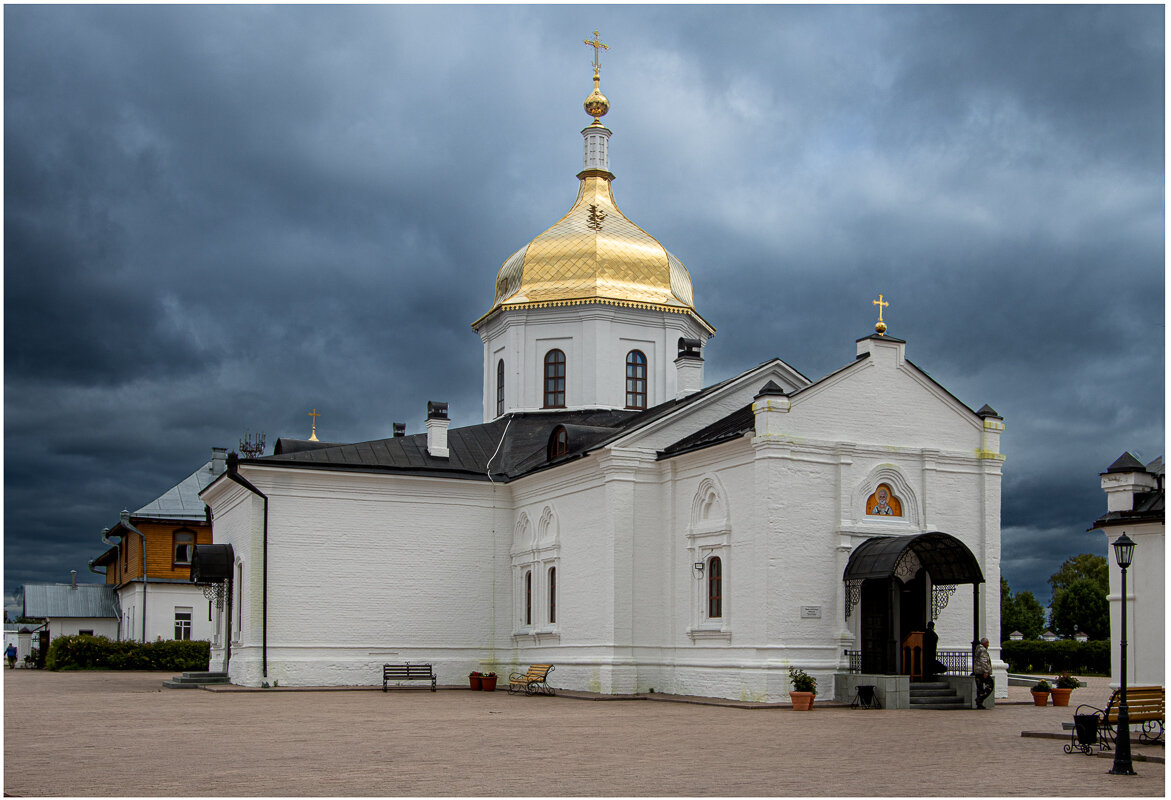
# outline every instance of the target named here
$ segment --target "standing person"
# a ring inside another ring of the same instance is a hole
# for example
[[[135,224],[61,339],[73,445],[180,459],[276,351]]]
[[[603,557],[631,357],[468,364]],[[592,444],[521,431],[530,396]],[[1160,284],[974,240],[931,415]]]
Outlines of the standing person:
[[[988,649],[989,641],[986,637],[981,639],[975,651],[973,673],[975,677],[977,693],[976,698],[976,709],[984,709],[984,701],[993,693],[994,685],[990,655]]]
[[[937,658],[939,636],[935,631],[934,621],[929,621],[923,636],[923,662],[924,680],[931,681],[935,675],[940,674],[946,671],[946,666],[940,663]]]
[[[10,669],[14,669],[17,657],[17,649],[15,645],[10,643],[4,652]]]

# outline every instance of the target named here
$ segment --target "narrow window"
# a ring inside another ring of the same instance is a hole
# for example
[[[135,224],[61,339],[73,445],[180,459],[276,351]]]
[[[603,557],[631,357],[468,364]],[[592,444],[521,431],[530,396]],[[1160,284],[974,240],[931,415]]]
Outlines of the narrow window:
[[[242,617],[243,595],[244,588],[243,579],[243,566],[241,562],[236,565],[236,586],[235,590],[236,594],[235,613],[235,631],[237,640],[242,634]]]
[[[194,533],[186,530],[176,531],[173,535],[173,566],[183,566],[190,565],[196,538]]]
[[[504,413],[504,362],[502,358],[497,364],[496,387],[496,415],[499,416]]]
[[[79,630],[77,635],[93,636],[94,632],[91,628],[86,630]]]
[[[633,350],[628,353],[626,361],[626,407],[632,409],[647,409],[647,373],[646,358],[644,354],[637,350]]]
[[[568,450],[568,435],[565,426],[557,426],[551,435],[548,450],[548,456],[550,460],[559,456],[567,454]]]
[[[192,609],[189,607],[176,607],[174,615],[174,627],[175,633],[174,638],[177,640],[191,640]]]
[[[565,354],[560,349],[552,349],[546,355],[544,361],[544,408],[565,408],[565,386],[566,364]]]
[[[722,565],[720,557],[712,557],[708,563],[708,618],[722,618]]]
[[[526,571],[525,576],[525,626],[531,626],[532,622],[532,575],[531,571]]]
[[[549,579],[548,583],[549,595],[549,623],[556,623],[556,568],[552,566],[549,570]]]

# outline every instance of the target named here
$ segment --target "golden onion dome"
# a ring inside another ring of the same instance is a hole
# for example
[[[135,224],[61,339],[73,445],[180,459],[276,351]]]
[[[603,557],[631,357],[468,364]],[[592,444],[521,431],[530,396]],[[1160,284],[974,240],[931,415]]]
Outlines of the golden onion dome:
[[[600,91],[598,52],[609,47],[601,43],[595,30],[593,40],[584,42],[594,48],[594,90],[585,102],[585,109],[595,120],[582,131],[585,142],[585,169],[577,175],[580,182],[577,198],[569,211],[557,222],[507,259],[497,274],[493,307],[472,325],[476,327],[498,310],[560,306],[593,303],[662,310],[690,315],[712,334],[715,330],[695,312],[690,275],[682,262],[623,214],[614,200],[611,184],[614,176],[609,171],[608,144],[611,133],[598,119],[609,110],[609,102]]]

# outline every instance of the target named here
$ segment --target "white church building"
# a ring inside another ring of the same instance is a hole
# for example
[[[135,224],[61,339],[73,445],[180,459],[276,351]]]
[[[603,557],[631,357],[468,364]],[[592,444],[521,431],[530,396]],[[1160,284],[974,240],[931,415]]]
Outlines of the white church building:
[[[975,412],[907,359],[906,342],[879,332],[842,345],[843,368],[812,381],[777,357],[714,386],[704,384],[704,348],[714,329],[698,312],[688,269],[660,243],[624,216],[613,198],[606,110],[595,70],[577,199],[561,219],[502,263],[490,309],[472,324],[483,346],[483,424],[449,429],[446,403],[428,403],[427,433],[355,443],[281,439],[271,456],[236,459],[200,495],[212,512],[214,545],[197,547],[193,577],[224,589],[214,623],[213,663],[241,685],[374,685],[384,663],[431,663],[442,684],[459,685],[472,669],[506,675],[535,663],[553,663],[552,686],[613,694],[657,692],[774,702],[788,699],[790,664],[818,678],[819,699],[850,699],[857,684],[875,684],[886,707],[906,706],[915,637],[934,620],[942,651],[958,655],[951,678],[969,702],[972,640],[998,629],[1003,420],[988,405]],[[991,649],[1000,697],[1007,693],[998,642]]]

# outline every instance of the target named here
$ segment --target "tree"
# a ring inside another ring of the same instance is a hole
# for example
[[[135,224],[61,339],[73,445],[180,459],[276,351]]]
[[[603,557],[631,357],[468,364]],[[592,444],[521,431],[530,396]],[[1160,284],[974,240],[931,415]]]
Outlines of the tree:
[[[1027,639],[1037,639],[1044,628],[1044,609],[1030,590],[1024,590],[1013,595],[1008,582],[1001,576],[1001,641],[1007,641],[1012,631],[1018,631]]]
[[[1059,593],[1078,580],[1084,578],[1089,579],[1096,583],[1105,597],[1109,590],[1109,565],[1107,560],[1104,556],[1084,553],[1072,557],[1063,562],[1059,570],[1048,579],[1051,587],[1051,606],[1056,602]]]
[[[1105,592],[1094,578],[1082,577],[1074,580],[1063,588],[1057,595],[1050,610],[1050,624],[1055,633],[1064,637],[1071,637],[1079,630],[1091,639],[1105,640],[1110,638],[1109,606]]]

